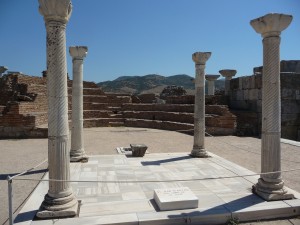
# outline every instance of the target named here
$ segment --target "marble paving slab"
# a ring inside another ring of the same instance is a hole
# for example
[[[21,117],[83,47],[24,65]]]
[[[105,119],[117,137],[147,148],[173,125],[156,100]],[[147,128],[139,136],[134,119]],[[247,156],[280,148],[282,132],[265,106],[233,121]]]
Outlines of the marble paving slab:
[[[217,177],[225,177],[254,174],[250,171],[211,153],[212,157],[204,159],[192,158],[186,153],[152,153],[140,158],[134,158],[123,155],[112,155],[90,156],[88,163],[72,163],[70,167],[71,171],[71,180],[78,180],[70,185],[81,204],[79,216],[75,218],[59,219],[55,220],[55,224],[137,224],[174,224],[195,223],[216,224],[225,223],[232,217],[239,218],[239,222],[244,221],[300,216],[300,199],[271,202],[266,202],[251,192],[251,186],[257,181],[257,176],[249,177],[238,177],[221,179]],[[197,208],[191,209],[181,209],[161,211],[153,198],[155,189],[181,188],[187,186],[199,200]],[[32,220],[41,203],[48,188],[48,182],[41,182],[31,196],[20,212],[14,223],[20,225],[53,224],[53,220]],[[299,193],[294,192],[295,196],[299,198]],[[83,182],[89,180],[94,182]]]

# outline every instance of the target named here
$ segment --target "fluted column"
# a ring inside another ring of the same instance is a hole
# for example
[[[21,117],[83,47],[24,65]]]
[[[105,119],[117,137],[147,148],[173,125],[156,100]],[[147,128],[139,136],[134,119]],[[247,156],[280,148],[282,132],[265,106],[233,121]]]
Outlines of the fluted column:
[[[214,95],[215,93],[215,80],[216,80],[221,76],[219,75],[205,75],[205,79],[207,80],[208,88],[208,93],[206,94],[210,95]]]
[[[281,171],[281,148],[280,144],[281,132],[281,108],[280,85],[280,34],[292,21],[292,16],[281,14],[274,14],[268,14],[262,17],[252,20],[250,23],[257,33],[261,34],[263,38],[263,68],[262,83],[262,133],[261,156],[261,169],[262,173]],[[293,198],[293,194],[288,194],[284,187],[284,183],[280,172],[277,173],[262,175],[259,179],[257,184],[253,186],[253,191],[264,199],[269,201],[276,200],[280,200]]]
[[[220,70],[219,72],[224,78],[225,76],[225,95],[228,96],[230,91],[230,81],[232,78],[232,77],[236,75],[237,71],[232,69],[222,69],[224,70]]]
[[[69,146],[68,142],[69,138],[68,113],[67,73],[66,58],[66,37],[65,33],[66,25],[69,19],[72,10],[72,6],[70,0],[39,0],[39,8],[40,12],[44,17],[47,35],[46,43],[47,53],[47,84],[48,106],[48,157],[49,179],[62,180],[70,180],[70,165]],[[78,203],[73,193],[69,182],[65,182],[49,181],[49,189],[41,206],[41,210],[36,215],[41,218],[56,218],[76,215]]]
[[[83,130],[83,61],[87,54],[88,50],[87,46],[73,46],[69,48],[70,55],[72,56],[73,68],[73,72],[72,95],[72,120],[71,141],[71,145],[70,158],[71,162],[76,162],[80,161],[85,162],[89,159],[88,158],[84,151]]]
[[[205,149],[204,139],[205,137],[205,67],[206,61],[211,57],[211,52],[195,52],[192,56],[192,58],[195,63],[196,76],[195,77],[195,88],[196,94],[195,92],[194,115],[194,140],[193,149],[191,152],[191,156],[196,157],[204,157],[202,158],[208,157],[207,151]]]

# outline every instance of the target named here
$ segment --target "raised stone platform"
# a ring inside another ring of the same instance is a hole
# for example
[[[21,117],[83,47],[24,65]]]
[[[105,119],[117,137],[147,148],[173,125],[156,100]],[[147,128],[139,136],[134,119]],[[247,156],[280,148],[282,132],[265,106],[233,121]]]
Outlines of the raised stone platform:
[[[204,159],[192,158],[187,153],[158,153],[146,154],[143,158],[137,157],[128,157],[124,155],[113,155],[91,156],[88,163],[71,163],[71,179],[81,181],[72,183],[72,187],[77,197],[81,202],[79,217],[54,220],[56,225],[64,224],[156,224],[185,224],[185,221],[194,224],[226,224],[231,218],[238,218],[240,222],[300,216],[300,194],[294,191],[289,190],[298,199],[271,202],[267,202],[252,193],[250,188],[257,182],[258,176],[247,176],[255,173],[213,154],[209,153],[212,157]],[[155,189],[168,189],[188,187],[200,201],[194,209],[181,209],[161,211],[153,198]],[[15,224],[24,225],[53,224],[53,220],[32,221],[48,189],[48,182],[41,182],[31,196],[15,220]]]

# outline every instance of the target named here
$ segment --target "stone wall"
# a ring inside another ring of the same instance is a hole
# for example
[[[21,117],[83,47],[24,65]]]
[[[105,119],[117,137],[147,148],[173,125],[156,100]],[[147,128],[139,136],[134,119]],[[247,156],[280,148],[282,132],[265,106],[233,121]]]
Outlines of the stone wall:
[[[123,104],[121,110],[126,126],[141,127],[146,127],[151,128],[181,131],[186,131],[191,134],[193,133],[194,123],[194,104]],[[236,116],[231,113],[227,105],[206,105],[205,109],[206,117],[206,130],[208,134],[215,135],[234,135],[236,131]]]
[[[194,104],[195,95],[185,95],[183,96],[170,96],[166,97],[166,103],[169,104]],[[223,95],[206,95],[205,98],[205,104],[208,105],[227,105],[228,103],[227,98]]]
[[[177,99],[169,97],[169,104],[158,104],[152,103],[156,95],[152,94],[139,95],[136,99],[132,96],[128,95],[114,94],[105,94],[95,83],[84,81],[83,85],[84,101],[84,127],[123,126],[146,127],[151,128],[181,131],[188,131],[187,133],[193,133],[194,113],[194,96],[182,96]],[[9,74],[0,79],[0,92],[1,96],[0,113],[0,138],[10,138],[47,137],[48,109],[46,91],[46,77],[34,77],[21,74]],[[206,100],[208,104],[215,104],[206,106],[206,120],[207,132],[214,135],[230,135],[235,134],[236,122],[235,116],[229,112],[228,107],[223,105],[217,105],[223,101],[221,96],[207,96]],[[72,109],[72,81],[68,80],[68,91],[69,123],[72,127],[71,119]]]
[[[261,129],[262,92],[262,68],[260,67],[254,69],[255,75],[249,76],[239,77],[231,80],[230,85],[229,106],[232,111],[237,117],[237,132],[241,135],[260,135]],[[300,73],[290,72],[285,71],[293,69],[298,71],[300,67],[300,61],[281,61],[282,68],[280,77],[281,81],[281,110],[282,114],[281,118],[282,122],[282,128],[281,132],[283,138],[291,139],[300,141]],[[287,64],[291,62],[291,65]]]

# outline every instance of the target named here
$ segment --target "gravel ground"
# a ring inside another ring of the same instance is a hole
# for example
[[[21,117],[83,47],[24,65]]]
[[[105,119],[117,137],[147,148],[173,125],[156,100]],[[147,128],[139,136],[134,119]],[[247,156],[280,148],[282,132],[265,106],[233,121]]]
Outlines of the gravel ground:
[[[88,155],[99,155],[116,154],[115,147],[126,147],[133,143],[142,143],[147,145],[149,153],[183,152],[187,152],[191,151],[194,137],[176,132],[142,128],[130,128],[126,127],[110,128],[105,128],[90,128],[84,130],[85,150]],[[0,140],[0,155],[1,153],[0,162],[0,224],[8,224],[6,221],[8,217],[7,188],[7,184],[6,177],[23,171],[31,168],[47,159],[47,139],[23,139],[19,140]],[[260,172],[260,139],[249,137],[221,136],[219,137],[206,137],[205,142],[207,150],[235,163],[255,172]],[[20,208],[37,184],[37,182],[21,181],[13,181],[13,201],[14,211],[18,212]],[[282,170],[300,168],[300,147],[287,144],[282,144]],[[300,171],[295,171],[282,174],[286,186],[300,192]],[[280,220],[268,222],[245,223],[248,225],[252,224],[271,225],[271,224],[282,225],[300,224],[300,219],[292,219],[288,220]],[[45,163],[24,176],[28,178],[41,178],[47,170],[47,163]]]

